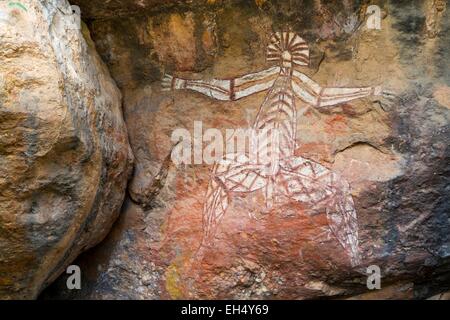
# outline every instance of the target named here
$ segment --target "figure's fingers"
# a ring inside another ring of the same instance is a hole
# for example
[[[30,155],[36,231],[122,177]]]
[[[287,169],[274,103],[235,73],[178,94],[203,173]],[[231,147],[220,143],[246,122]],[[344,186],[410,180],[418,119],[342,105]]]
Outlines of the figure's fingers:
[[[385,89],[383,89],[383,92],[388,94],[395,95],[395,92],[391,90]]]
[[[172,85],[173,76],[172,76],[168,74],[164,74],[163,78],[161,82],[162,91],[171,91]]]
[[[392,91],[387,90],[383,90],[382,94],[381,92],[382,97],[388,100],[393,100],[398,98],[398,96]]]
[[[163,79],[162,77],[162,82],[168,82],[172,81],[173,78],[174,77],[168,74],[164,74]]]
[[[394,102],[396,99],[396,97],[394,96],[385,96],[383,95],[381,100],[383,100],[383,102],[390,104]]]

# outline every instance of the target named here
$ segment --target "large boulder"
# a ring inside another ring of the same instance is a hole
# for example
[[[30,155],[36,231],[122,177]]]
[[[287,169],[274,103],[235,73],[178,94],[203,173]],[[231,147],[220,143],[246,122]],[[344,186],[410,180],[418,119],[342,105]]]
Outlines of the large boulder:
[[[121,107],[121,94],[98,55],[87,29],[79,24],[79,20],[66,0],[37,1],[32,0],[11,3],[0,1],[0,288],[0,299],[27,299],[36,298],[42,289],[50,283],[83,251],[95,245],[103,239],[120,213],[133,160]]]
[[[369,1],[256,1],[208,0],[191,3],[171,1],[159,6],[157,1],[111,1],[76,1],[84,12],[97,47],[124,95],[124,111],[132,148],[136,157],[136,166],[122,217],[105,243],[77,260],[84,273],[84,288],[79,291],[67,291],[63,276],[45,297],[152,299],[157,298],[280,298],[299,299],[325,297],[386,298],[423,298],[448,290],[450,274],[449,165],[450,73],[447,58],[450,54],[450,19],[445,0],[375,2],[380,6],[381,29],[366,24]],[[314,108],[299,113],[296,155],[322,165],[349,182],[356,212],[361,263],[352,265],[347,252],[330,230],[325,208],[318,208],[314,213],[302,203],[288,199],[267,210],[262,192],[234,195],[211,244],[197,252],[203,236],[202,215],[212,166],[204,163],[177,167],[169,158],[175,144],[170,137],[176,128],[186,128],[193,135],[194,121],[202,121],[203,129],[216,128],[225,135],[225,129],[250,127],[264,98],[263,92],[237,101],[217,101],[193,91],[181,90],[168,92],[160,90],[164,73],[191,79],[233,78],[271,67],[264,57],[272,32],[289,29],[307,40],[311,51],[311,65],[298,69],[325,87],[380,86],[396,93],[392,101],[372,96],[320,110]],[[382,292],[367,293],[368,266],[380,267]],[[113,13],[120,6],[121,14],[116,18]],[[94,6],[99,5],[102,12],[96,13]]]

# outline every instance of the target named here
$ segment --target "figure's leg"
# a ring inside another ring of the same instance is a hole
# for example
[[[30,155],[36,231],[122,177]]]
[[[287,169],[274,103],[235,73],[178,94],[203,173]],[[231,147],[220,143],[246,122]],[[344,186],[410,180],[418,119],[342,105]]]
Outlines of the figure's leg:
[[[256,191],[266,186],[266,179],[260,175],[261,166],[252,164],[248,160],[236,156],[236,157],[218,162],[214,167],[206,197],[203,214],[203,239],[202,244],[208,244],[214,236],[218,224],[225,214],[230,202],[232,193],[246,193]]]
[[[307,204],[313,207],[321,207],[325,206],[330,230],[349,255],[353,266],[360,264],[360,257],[358,245],[358,229],[356,212],[351,194],[349,185],[342,177],[321,165],[315,162],[300,157],[296,157],[284,161],[281,173],[282,178],[281,184],[282,192],[288,197]]]
[[[203,239],[202,244],[209,242],[217,226],[217,224],[221,219],[225,213],[228,207],[230,199],[229,192],[223,184],[221,180],[214,173],[210,181],[206,197],[206,201],[204,205],[203,218]]]
[[[351,196],[348,183],[344,181],[337,182],[339,186],[335,188],[335,195],[329,199],[327,205],[327,216],[329,225],[332,232],[349,254],[351,259],[352,266],[360,265],[361,261],[359,250],[358,229],[357,216],[352,196]]]
[[[274,177],[269,176],[265,179],[267,179],[267,182],[265,190],[266,208],[268,210],[272,209],[274,202],[274,192],[275,182],[273,178]]]

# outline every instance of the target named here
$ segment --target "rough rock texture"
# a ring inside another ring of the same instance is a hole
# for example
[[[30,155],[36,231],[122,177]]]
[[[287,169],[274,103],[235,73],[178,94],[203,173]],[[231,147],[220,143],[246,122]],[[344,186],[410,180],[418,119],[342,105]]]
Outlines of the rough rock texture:
[[[381,7],[382,30],[368,30],[365,23],[368,1],[231,1],[167,2],[163,7],[154,1],[106,1],[73,1],[81,6],[98,50],[124,95],[124,112],[136,165],[123,213],[113,232],[102,245],[76,260],[83,270],[83,290],[66,291],[64,275],[43,297],[150,299],[161,298],[274,298],[304,299],[321,297],[388,298],[424,298],[448,290],[450,283],[450,232],[449,165],[450,69],[447,61],[450,54],[449,1],[372,1]],[[197,79],[228,78],[262,70],[269,65],[265,60],[265,52],[271,33],[289,26],[308,42],[311,50],[311,66],[300,70],[324,86],[382,86],[398,95],[391,103],[374,96],[319,111],[313,109],[298,117],[298,155],[315,161],[339,173],[350,183],[357,213],[362,264],[352,268],[346,254],[334,237],[322,236],[328,229],[324,211],[312,216],[294,201],[286,202],[267,212],[260,193],[235,197],[218,229],[214,243],[200,254],[195,254],[202,239],[202,212],[211,166],[207,164],[175,167],[169,157],[174,144],[170,138],[175,128],[186,128],[192,133],[194,121],[203,121],[203,128],[237,128],[250,126],[264,97],[264,92],[238,101],[218,102],[197,93],[187,91],[161,92],[161,80],[165,72],[181,77]],[[382,273],[382,292],[368,292],[366,267],[378,264]],[[120,17],[114,15],[115,9],[122,9]]]
[[[105,237],[119,213],[124,198],[127,180],[131,172],[132,156],[121,108],[121,94],[95,50],[94,45],[86,28],[81,32],[73,19],[68,2],[59,0],[34,1],[21,1],[19,5],[12,6],[0,1],[0,299],[28,299],[37,297],[41,290],[54,280],[81,252],[95,245]]]

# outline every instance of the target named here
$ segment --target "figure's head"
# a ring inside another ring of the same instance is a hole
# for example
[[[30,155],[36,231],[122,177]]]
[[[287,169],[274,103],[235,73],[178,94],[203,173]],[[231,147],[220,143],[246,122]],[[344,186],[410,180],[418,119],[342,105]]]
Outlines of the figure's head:
[[[298,66],[309,66],[309,48],[305,40],[296,34],[292,32],[277,32],[272,35],[271,41],[267,48],[267,61],[278,61],[282,67],[291,68]]]

